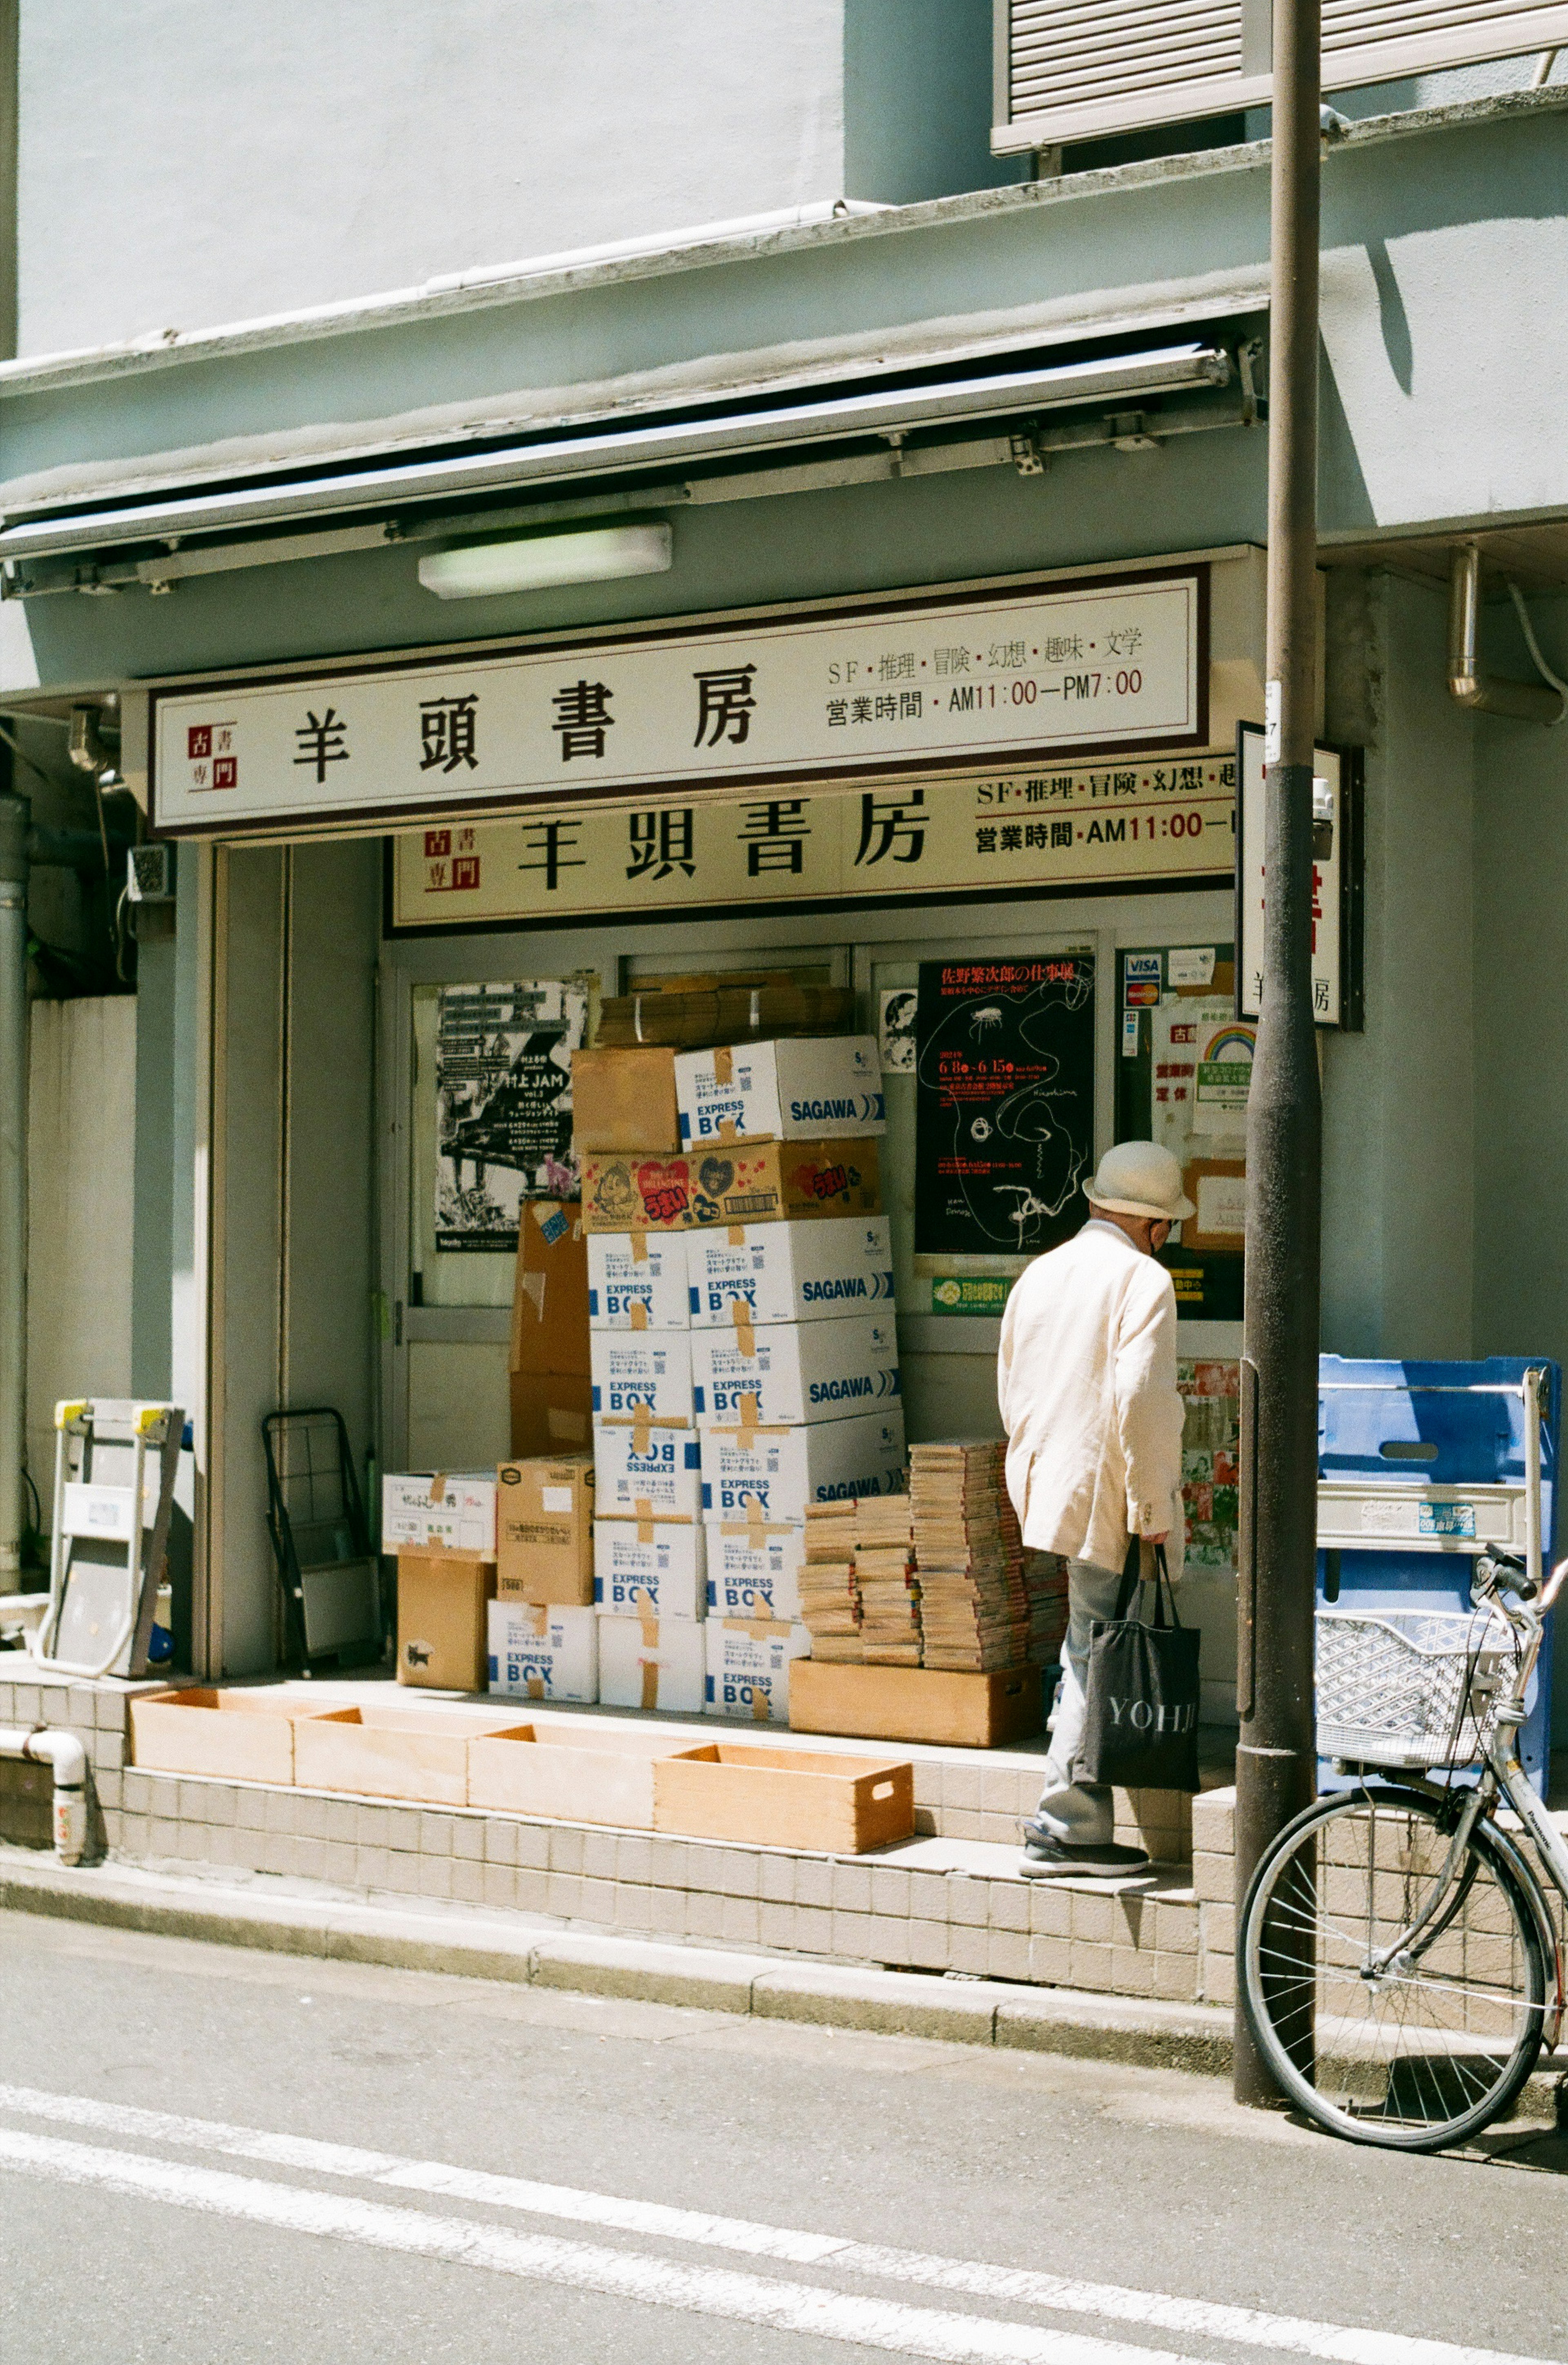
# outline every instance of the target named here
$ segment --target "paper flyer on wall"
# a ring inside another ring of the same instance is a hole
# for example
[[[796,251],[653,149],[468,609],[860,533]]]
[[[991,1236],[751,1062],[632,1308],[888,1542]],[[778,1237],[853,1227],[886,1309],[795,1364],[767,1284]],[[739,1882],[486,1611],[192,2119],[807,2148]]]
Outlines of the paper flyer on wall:
[[[449,985],[438,994],[434,1087],[437,1105],[436,1246],[439,1251],[507,1252],[516,1250],[521,1202],[532,1197],[576,1197],[580,1181],[571,1145],[570,1054],[585,1042],[588,1005],[587,987],[567,981]]]

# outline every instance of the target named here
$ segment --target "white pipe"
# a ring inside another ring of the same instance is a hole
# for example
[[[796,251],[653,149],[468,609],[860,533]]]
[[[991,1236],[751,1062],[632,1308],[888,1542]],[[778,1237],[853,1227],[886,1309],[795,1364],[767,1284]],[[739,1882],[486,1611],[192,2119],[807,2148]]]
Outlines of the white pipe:
[[[74,1733],[59,1728],[0,1727],[0,1757],[50,1764],[53,1771],[53,1833],[55,1852],[61,1862],[71,1866],[80,1863],[86,1844],[86,1758],[83,1744]]]
[[[28,835],[30,815],[26,801],[14,795],[0,795],[0,1595],[21,1591],[22,1475],[25,1446],[25,1308],[27,1236],[26,1161],[28,1065]]]

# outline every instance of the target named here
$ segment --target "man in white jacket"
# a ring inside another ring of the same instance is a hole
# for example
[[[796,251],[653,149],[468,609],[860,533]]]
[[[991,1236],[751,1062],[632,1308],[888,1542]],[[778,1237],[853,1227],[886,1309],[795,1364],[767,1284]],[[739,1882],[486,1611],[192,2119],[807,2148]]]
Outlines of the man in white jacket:
[[[1181,1498],[1183,1407],[1177,1390],[1176,1306],[1171,1278],[1156,1259],[1174,1223],[1193,1214],[1174,1156],[1150,1141],[1128,1141],[1106,1152],[1086,1191],[1092,1215],[1074,1239],[1032,1262],[1014,1289],[1002,1320],[998,1400],[1009,1440],[1005,1475],[1026,1549],[1060,1556],[1069,1563],[1070,1620],[1044,1789],[1035,1819],[1025,1825],[1025,1874],[1123,1876],[1148,1863],[1144,1851],[1114,1845],[1111,1790],[1073,1777],[1082,1732],[1088,1661],[1094,1622],[1112,1618],[1131,1539],[1166,1543],[1172,1576],[1180,1574],[1183,1529]]]

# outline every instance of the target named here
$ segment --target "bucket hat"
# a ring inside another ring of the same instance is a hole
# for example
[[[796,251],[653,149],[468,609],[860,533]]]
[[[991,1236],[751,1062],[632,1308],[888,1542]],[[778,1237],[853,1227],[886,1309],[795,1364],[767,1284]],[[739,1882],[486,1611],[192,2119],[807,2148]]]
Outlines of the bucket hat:
[[[1082,1186],[1092,1205],[1111,1212],[1173,1222],[1193,1216],[1196,1207],[1182,1194],[1181,1167],[1173,1153],[1148,1140],[1131,1140],[1119,1143],[1105,1152],[1093,1177]]]

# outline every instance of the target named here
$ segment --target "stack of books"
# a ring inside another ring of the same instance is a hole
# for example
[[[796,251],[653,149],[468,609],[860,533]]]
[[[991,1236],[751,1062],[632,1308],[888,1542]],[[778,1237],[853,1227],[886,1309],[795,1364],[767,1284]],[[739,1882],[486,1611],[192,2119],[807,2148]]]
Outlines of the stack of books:
[[[804,1513],[804,1551],[798,1575],[801,1620],[811,1634],[811,1656],[823,1661],[858,1663],[862,1660],[860,1599],[854,1553],[857,1501],[850,1499],[810,1504]]]
[[[1005,1490],[1003,1441],[953,1440],[916,1445],[911,1452],[911,1496],[914,1552],[919,1566],[924,1665],[954,1671],[985,1673],[1031,1664],[1036,1625],[1044,1637],[1049,1599],[1042,1588],[1038,1618],[1025,1580],[1019,1527]]]
[[[1066,1634],[1069,1612],[1068,1564],[1057,1555],[1031,1552],[1024,1557],[1024,1575],[1028,1604],[1028,1664],[1033,1666],[1047,1666],[1056,1664]]]
[[[922,1591],[916,1570],[913,1506],[908,1495],[858,1499],[855,1523],[855,1574],[862,1605],[861,1653],[867,1664],[919,1666],[922,1663]]]

